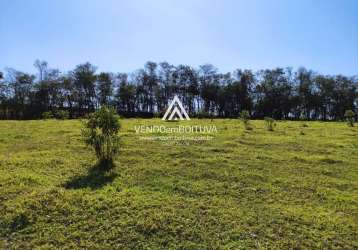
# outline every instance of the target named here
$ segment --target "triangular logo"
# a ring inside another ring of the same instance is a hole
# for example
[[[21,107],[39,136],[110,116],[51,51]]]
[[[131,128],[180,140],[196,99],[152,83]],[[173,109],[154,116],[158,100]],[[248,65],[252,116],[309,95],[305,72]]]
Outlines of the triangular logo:
[[[175,95],[162,119],[162,120],[166,120],[169,115],[168,121],[169,120],[177,120],[178,118],[181,120],[190,120],[190,119],[182,104],[177,95]]]

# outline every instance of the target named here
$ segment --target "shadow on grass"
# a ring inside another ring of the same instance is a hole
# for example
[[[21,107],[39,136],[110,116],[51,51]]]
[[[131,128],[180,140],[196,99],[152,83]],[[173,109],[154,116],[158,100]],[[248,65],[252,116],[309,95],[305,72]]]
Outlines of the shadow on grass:
[[[113,181],[118,175],[117,174],[112,172],[111,169],[115,167],[116,166],[112,163],[97,163],[89,169],[87,175],[81,176],[77,176],[65,183],[64,186],[67,189],[78,189],[85,188],[98,189]]]

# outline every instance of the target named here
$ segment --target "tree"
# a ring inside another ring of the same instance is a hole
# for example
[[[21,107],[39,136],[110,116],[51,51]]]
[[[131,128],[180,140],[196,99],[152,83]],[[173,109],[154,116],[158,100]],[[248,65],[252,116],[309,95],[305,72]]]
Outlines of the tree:
[[[182,97],[185,106],[189,107],[188,108],[189,113],[193,113],[195,108],[195,101],[199,94],[199,87],[197,74],[195,70],[189,66],[184,65],[180,65],[176,68],[175,72],[178,85],[177,94]]]
[[[298,103],[297,107],[298,109],[298,117],[305,117],[306,119],[310,119],[312,114],[312,112],[317,105],[317,98],[315,93],[314,90],[315,89],[313,77],[313,72],[309,71],[304,68],[300,68],[296,74],[296,79],[298,86],[297,85]]]
[[[59,70],[49,68],[47,62],[43,61],[36,60],[34,65],[38,70],[38,82],[34,84],[34,98],[35,96],[34,105],[39,117],[42,113],[48,111],[53,111],[58,108],[63,108],[63,99],[61,93],[61,89],[60,74]]]
[[[334,119],[338,120],[339,119],[344,119],[345,111],[354,109],[354,105],[358,92],[357,93],[358,88],[354,84],[352,79],[341,75],[337,75],[339,76],[334,77],[335,82],[335,86],[332,95],[332,108],[331,112]]]
[[[132,113],[132,115],[135,111],[136,99],[136,89],[134,85],[129,84],[127,74],[119,74],[117,78],[118,78],[119,82],[119,87],[116,96],[116,101],[118,109],[119,112],[126,113]]]
[[[95,76],[96,67],[87,62],[88,63],[77,65],[75,69],[71,75],[73,81],[73,85],[74,99],[77,105],[79,115],[82,115],[86,113],[93,112],[95,109],[95,90],[96,74]]]
[[[2,118],[6,118],[7,116],[6,112],[7,106],[7,87],[5,83],[4,81],[3,83],[3,77],[4,77],[2,72],[0,70],[0,119]]]
[[[99,110],[91,114],[89,118],[85,123],[82,133],[86,145],[90,146],[94,149],[100,168],[105,169],[114,166],[114,158],[118,152],[119,148],[119,138],[118,133],[120,129],[119,117],[117,116],[114,108],[110,108],[103,105]]]
[[[46,61],[41,61],[37,59],[34,64],[34,66],[38,69],[39,73],[39,80],[42,81],[46,78],[46,76],[48,64]]]
[[[109,105],[111,100],[111,96],[113,95],[113,86],[112,77],[110,73],[105,73],[103,72],[99,74],[97,78],[97,92],[98,102],[100,106],[107,105]]]
[[[290,68],[282,68],[268,69],[256,71],[238,69],[234,72],[221,73],[211,64],[200,65],[198,69],[183,64],[175,66],[165,62],[158,63],[148,62],[140,69],[132,73],[121,73],[115,74],[108,72],[96,73],[96,67],[89,63],[77,65],[73,71],[62,73],[56,69],[50,68],[47,62],[36,60],[34,64],[38,71],[36,76],[8,68],[5,75],[0,72],[0,118],[11,119],[29,119],[40,118],[43,112],[50,112],[54,113],[58,110],[67,110],[71,118],[81,117],[96,110],[101,106],[115,105],[118,112],[124,116],[151,117],[161,115],[166,109],[169,102],[175,94],[179,96],[186,110],[192,115],[197,115],[201,117],[238,117],[241,111],[247,110],[250,116],[254,118],[272,117],[274,119],[284,119],[343,120],[346,109],[356,111],[358,104],[358,76],[349,77],[341,75],[322,75],[304,68],[294,71]]]
[[[157,73],[156,75],[157,64],[149,61],[145,64],[144,69],[141,73],[141,80],[144,92],[147,94],[144,98],[145,111],[151,113],[155,112],[154,111],[155,97],[155,90],[157,86],[158,82]]]
[[[163,111],[165,108],[169,99],[174,95],[176,89],[177,89],[176,85],[177,75],[176,68],[172,65],[166,62],[163,62],[159,64],[158,73],[158,83],[160,88],[160,92],[156,93],[157,101],[157,108],[159,112]]]
[[[209,64],[205,64],[200,66],[199,65],[198,78],[199,76],[200,90],[200,96],[203,102],[203,108],[205,113],[214,112],[215,112],[215,105],[218,101],[218,91],[219,83],[218,79],[219,75],[217,74],[218,70],[213,65]]]
[[[12,109],[15,113],[15,117],[21,119],[27,118],[31,118],[33,115],[32,111],[34,110],[29,107],[33,104],[34,98],[33,92],[35,76],[12,69],[7,69],[7,72],[9,80],[9,89],[10,98],[9,102],[11,102]]]
[[[253,106],[252,101],[252,89],[254,85],[255,81],[254,75],[253,74],[251,70],[245,70],[243,71],[239,69],[236,72],[237,81],[233,83],[235,91],[235,98],[238,104],[239,108],[239,110],[248,110],[250,114]]]
[[[263,117],[267,115],[276,119],[288,118],[289,113],[293,106],[291,101],[293,96],[293,90],[289,80],[288,75],[286,75],[290,72],[281,68],[275,68],[277,69],[260,71],[258,75],[261,79],[261,83],[256,86],[256,112],[259,117]]]

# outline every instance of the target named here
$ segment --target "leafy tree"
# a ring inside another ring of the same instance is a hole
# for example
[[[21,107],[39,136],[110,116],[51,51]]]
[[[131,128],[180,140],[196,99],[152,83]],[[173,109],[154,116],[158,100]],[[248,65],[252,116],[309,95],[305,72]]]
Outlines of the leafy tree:
[[[34,63],[34,66],[38,69],[39,73],[39,80],[42,81],[46,78],[47,71],[48,67],[48,63],[45,61],[41,61],[37,59]]]
[[[232,84],[236,87],[234,92],[235,94],[235,98],[237,102],[239,105],[239,110],[247,110],[250,112],[252,109],[252,89],[255,81],[253,73],[249,70],[245,70],[243,71],[239,69],[236,72],[237,81]]]
[[[333,115],[332,111],[333,107],[333,102],[335,85],[335,81],[333,78],[320,75],[318,76],[317,76],[315,80],[316,86],[318,90],[317,97],[318,97],[318,101],[316,106],[318,106],[321,112],[321,116],[323,120],[327,120],[329,118]]]
[[[128,78],[127,74],[120,74],[119,76],[118,74],[119,86],[116,96],[116,102],[118,109],[119,112],[135,113],[136,98],[136,87],[128,82]]]
[[[260,84],[256,86],[256,97],[257,101],[256,106],[256,112],[259,117],[263,117],[267,115],[276,119],[287,118],[292,107],[292,102],[293,90],[288,78],[287,73],[288,72],[281,68],[275,68],[277,69],[260,71],[258,76],[261,80]]]
[[[163,111],[168,101],[173,95],[173,93],[177,87],[176,88],[176,83],[177,75],[176,68],[172,65],[166,62],[163,62],[159,64],[158,73],[158,80],[160,88],[160,93],[158,92],[156,93],[157,97],[157,108],[159,112]]]
[[[315,87],[313,78],[314,76],[312,71],[308,71],[307,69],[303,68],[299,68],[297,73],[296,73],[297,91],[298,96],[297,101],[298,101],[297,110],[297,117],[305,117],[305,119],[310,119],[312,114],[312,112],[317,105],[317,99],[316,95],[314,91]]]
[[[337,75],[339,76],[334,77],[335,83],[335,85],[332,96],[333,103],[332,104],[331,116],[336,120],[340,119],[338,120],[344,119],[344,115],[346,110],[349,110],[354,109],[354,104],[357,97],[358,92],[356,91],[358,90],[357,85],[354,85],[353,80],[347,77],[341,75]]]
[[[87,62],[88,63],[77,65],[75,69],[71,75],[73,82],[73,88],[74,100],[77,105],[79,115],[82,115],[88,112],[93,112],[95,109],[95,105],[94,101],[96,96],[95,95],[95,90],[96,74],[95,76],[96,67]]]
[[[5,82],[3,80],[4,77],[2,72],[0,70],[0,120],[3,116],[3,118],[6,118],[7,114],[6,115],[7,105],[7,86]]]
[[[119,148],[119,138],[118,133],[120,129],[119,117],[117,115],[115,109],[110,107],[102,106],[99,110],[89,116],[89,119],[85,123],[83,131],[82,129],[82,134],[86,144],[89,146],[93,147],[100,166],[104,169],[108,168],[114,165],[114,158],[118,152]]]
[[[202,101],[203,99],[203,104],[204,112],[209,113],[209,112],[213,112],[215,111],[215,107],[218,99],[218,95],[219,84],[218,77],[219,77],[217,68],[210,64],[204,64],[199,67],[198,76],[200,84],[200,94]]]
[[[155,89],[157,88],[158,82],[158,78],[156,72],[157,68],[157,64],[149,61],[145,64],[144,69],[140,72],[139,76],[141,79],[142,89],[145,94],[143,97],[144,111],[151,113],[155,112],[154,111],[155,97],[154,99],[155,93]]]
[[[38,77],[39,81],[34,85],[35,94],[34,92],[35,100],[34,99],[35,107],[37,112],[41,113],[42,112],[55,110],[56,108],[63,107],[63,103],[61,90],[62,86],[60,80],[61,79],[59,70],[49,68],[47,62],[43,61],[36,60],[34,65],[38,70]]]
[[[29,118],[32,116],[30,107],[33,103],[34,98],[33,92],[35,76],[12,69],[7,69],[7,73],[9,81],[8,86],[9,84],[10,94],[11,96],[9,101],[12,105],[12,109],[16,115],[15,117],[19,119]]]
[[[197,74],[195,70],[189,66],[183,65],[179,65],[176,69],[175,73],[177,78],[178,87],[178,91],[179,95],[183,98],[183,101],[184,105],[188,107],[188,109],[189,113],[193,113],[193,112],[195,108],[195,101],[197,98],[200,92],[199,91],[199,86]]]
[[[97,78],[97,93],[98,101],[99,105],[109,105],[111,100],[111,96],[113,95],[113,86],[112,77],[110,73],[105,73],[103,72],[99,74]]]
[[[200,65],[198,69],[185,65],[174,66],[166,62],[159,63],[147,62],[143,68],[129,74],[125,73],[114,74],[109,72],[96,74],[96,67],[89,63],[80,64],[73,70],[63,74],[59,70],[50,68],[45,61],[36,60],[34,64],[38,71],[36,76],[8,68],[5,75],[0,74],[0,119],[26,119],[41,118],[44,112],[54,112],[58,110],[67,110],[71,118],[79,117],[93,112],[101,106],[110,105],[116,105],[117,111],[126,116],[133,116],[148,117],[161,115],[174,95],[178,95],[190,115],[218,117],[238,117],[241,110],[247,110],[252,117],[257,118],[271,117],[275,119],[299,119],[304,116],[305,119],[342,120],[346,110],[356,110],[358,103],[358,78],[339,75],[331,76],[317,74],[304,68],[300,68],[296,72],[289,68],[279,68],[256,71],[238,69],[232,73],[221,73],[211,64]]]

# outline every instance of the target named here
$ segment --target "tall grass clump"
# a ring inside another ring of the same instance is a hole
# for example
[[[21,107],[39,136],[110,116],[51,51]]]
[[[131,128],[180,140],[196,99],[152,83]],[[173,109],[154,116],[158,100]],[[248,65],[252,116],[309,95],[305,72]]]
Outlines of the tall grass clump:
[[[242,121],[246,130],[252,130],[252,127],[250,123],[250,115],[248,111],[246,110],[242,110],[240,113],[240,118]]]
[[[54,117],[52,113],[53,112],[46,111],[48,112],[43,112],[42,115],[42,119],[46,119],[44,120],[49,119],[53,119]]]
[[[98,160],[98,164],[103,168],[108,168],[114,165],[114,158],[119,150],[119,138],[118,134],[120,127],[119,117],[114,109],[109,107],[100,107],[102,108],[90,115],[88,120],[85,122],[84,127],[82,131],[82,135],[86,144],[94,149],[96,156]]]
[[[355,113],[351,110],[346,110],[344,115],[347,121],[348,126],[353,127],[354,125],[354,121]]]
[[[275,120],[273,118],[269,117],[265,117],[264,119],[266,123],[267,130],[270,131],[274,131],[274,127],[276,126]]]

